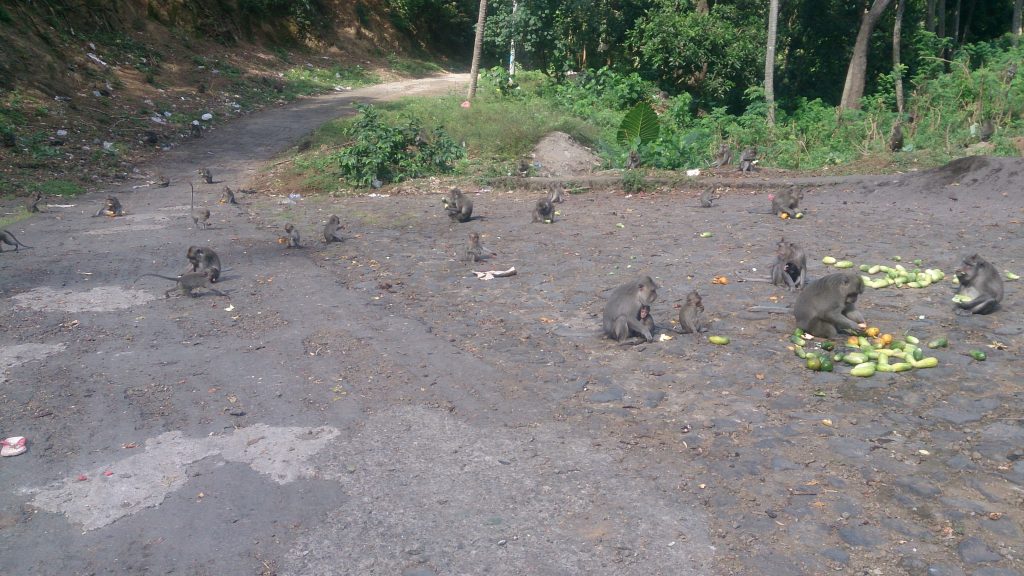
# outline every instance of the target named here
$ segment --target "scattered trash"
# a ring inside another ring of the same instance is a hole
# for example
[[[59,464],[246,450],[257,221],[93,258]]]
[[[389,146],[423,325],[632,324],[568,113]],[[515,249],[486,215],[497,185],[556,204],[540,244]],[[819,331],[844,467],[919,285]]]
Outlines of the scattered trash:
[[[201,119],[204,121],[208,121],[212,120],[213,116],[211,113],[205,113],[201,115]]]
[[[667,334],[660,334],[658,340],[660,342],[668,341],[673,339],[673,337]]]
[[[692,177],[700,176],[701,173],[700,169],[689,169],[685,172],[687,176]]]
[[[105,67],[109,66],[101,59],[96,55],[93,53],[87,53],[87,57],[88,57],[95,62]]]
[[[22,436],[13,436],[0,441],[0,456],[7,457],[16,456],[24,453],[27,449],[26,438]]]
[[[517,272],[514,266],[504,271],[489,271],[485,272],[471,271],[476,275],[478,279],[485,280],[489,280],[501,277],[508,277],[516,275]]]
[[[224,311],[232,312],[235,308],[232,303],[232,305],[229,305],[226,309],[225,307]]]

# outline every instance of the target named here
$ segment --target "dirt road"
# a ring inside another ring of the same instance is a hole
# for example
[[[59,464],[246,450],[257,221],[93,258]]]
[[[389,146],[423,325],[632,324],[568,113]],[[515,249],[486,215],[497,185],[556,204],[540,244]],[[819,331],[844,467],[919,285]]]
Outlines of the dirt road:
[[[787,222],[747,210],[767,208],[767,193],[779,179],[718,174],[733,185],[713,209],[697,209],[696,190],[629,196],[614,190],[570,195],[553,224],[529,224],[534,190],[482,190],[474,195],[478,220],[453,226],[440,209],[438,194],[297,200],[246,195],[240,208],[215,203],[223,186],[242,187],[265,160],[352,102],[457,86],[457,78],[360,90],[246,118],[146,169],[173,177],[171,189],[116,189],[129,213],[124,218],[92,218],[106,189],[20,224],[13,231],[34,249],[0,255],[0,324],[8,338],[0,352],[0,435],[28,435],[29,452],[0,460],[0,534],[8,544],[0,562],[3,574],[520,574],[695,575],[720,574],[1024,574],[1024,417],[1020,379],[1022,318],[1016,283],[1008,283],[1003,309],[987,317],[959,318],[952,315],[949,282],[920,289],[869,289],[862,298],[864,313],[885,332],[949,337],[938,368],[864,378],[807,371],[787,348],[792,319],[745,312],[747,305],[792,301],[792,296],[765,283],[710,284],[712,277],[762,274],[780,234],[807,248],[812,276],[825,274],[824,254],[870,264],[917,258],[950,274],[962,255],[976,249],[1003,269],[1022,271],[1020,160],[981,158],[920,175],[854,178],[810,190],[803,220]],[[662,286],[653,317],[668,335],[675,302],[696,286],[727,347],[678,335],[667,341],[625,348],[598,337],[604,291],[645,272]],[[229,269],[217,286],[229,296],[161,297],[172,283],[142,273],[180,274],[188,245],[213,246]],[[484,269],[518,269],[512,278],[478,281],[457,257],[469,230],[478,230],[496,254]],[[214,216],[209,231],[191,229],[187,179],[205,164],[221,182],[198,189]],[[332,212],[345,223],[346,241],[324,246],[317,232]],[[284,221],[297,224],[307,247],[290,251],[275,242]],[[972,347],[989,351],[984,363],[962,354]]]

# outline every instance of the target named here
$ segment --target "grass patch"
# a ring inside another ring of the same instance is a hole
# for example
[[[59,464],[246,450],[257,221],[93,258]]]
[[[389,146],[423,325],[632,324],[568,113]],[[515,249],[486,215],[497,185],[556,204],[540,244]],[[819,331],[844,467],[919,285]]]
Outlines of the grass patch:
[[[321,93],[333,90],[337,86],[352,87],[363,86],[379,82],[381,80],[374,74],[369,72],[360,66],[348,67],[336,67],[327,68],[306,67],[290,68],[284,72],[285,93],[295,95],[307,95]]]
[[[50,196],[73,197],[84,193],[85,189],[77,183],[65,180],[56,179],[52,179],[41,182],[27,184],[26,189],[30,192],[40,191],[44,194]]]
[[[420,60],[402,57],[395,54],[388,54],[387,59],[390,68],[396,72],[403,75],[415,78],[422,78],[443,72],[443,69],[437,64]]]

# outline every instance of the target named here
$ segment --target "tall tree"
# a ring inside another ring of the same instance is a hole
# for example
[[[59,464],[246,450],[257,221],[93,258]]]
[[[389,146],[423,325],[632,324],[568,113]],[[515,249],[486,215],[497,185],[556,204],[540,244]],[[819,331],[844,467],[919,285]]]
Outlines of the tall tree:
[[[897,107],[897,111],[902,119],[904,109],[904,96],[902,76],[901,57],[900,49],[902,21],[906,0],[897,0],[897,6],[893,32],[893,69]]]
[[[859,109],[864,90],[868,56],[871,35],[884,12],[889,7],[893,0],[874,0],[870,8],[863,15],[848,69],[840,106],[843,109]]]
[[[470,86],[468,94],[468,99],[472,99],[475,95],[477,87],[479,70],[479,65],[482,48],[487,5],[487,0],[480,0],[478,19],[476,29],[472,61],[470,75]]]
[[[777,39],[777,25],[779,9],[779,0],[770,0],[769,8],[765,66],[765,73],[764,82],[766,102],[768,107],[767,114],[767,122],[769,126],[775,126],[775,114],[774,73]]]
[[[1024,0],[1015,0],[1014,4],[1012,20],[1012,25],[1013,45],[1017,47],[1021,35],[1022,19],[1022,7],[1024,7]]]
[[[926,0],[926,6],[925,19],[926,23],[925,28],[927,32],[935,33],[936,29],[935,27],[936,21],[935,15],[936,7],[936,0]]]

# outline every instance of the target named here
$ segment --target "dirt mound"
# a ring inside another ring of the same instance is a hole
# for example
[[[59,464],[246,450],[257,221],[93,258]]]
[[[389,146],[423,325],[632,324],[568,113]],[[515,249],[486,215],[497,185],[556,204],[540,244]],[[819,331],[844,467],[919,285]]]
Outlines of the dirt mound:
[[[561,132],[552,132],[543,138],[532,151],[532,156],[535,164],[538,168],[539,176],[548,177],[564,177],[588,174],[600,166],[600,160],[597,155],[575,141],[568,134]]]
[[[988,188],[999,190],[1004,190],[1013,186],[1019,175],[1024,163],[1021,159],[984,156],[969,156],[954,160],[943,166],[921,173],[928,185],[928,189],[934,189],[951,185],[966,186],[984,185]]]

